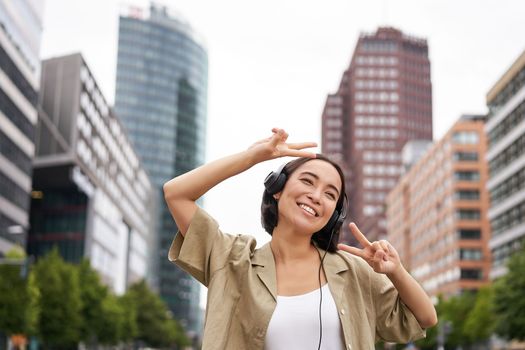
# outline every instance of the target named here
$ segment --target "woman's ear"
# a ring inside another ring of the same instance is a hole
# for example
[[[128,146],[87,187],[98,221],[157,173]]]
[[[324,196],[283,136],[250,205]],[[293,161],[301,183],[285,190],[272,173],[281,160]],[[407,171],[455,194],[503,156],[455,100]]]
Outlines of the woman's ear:
[[[282,192],[279,192],[273,195],[274,199],[278,201],[280,199],[281,193]]]

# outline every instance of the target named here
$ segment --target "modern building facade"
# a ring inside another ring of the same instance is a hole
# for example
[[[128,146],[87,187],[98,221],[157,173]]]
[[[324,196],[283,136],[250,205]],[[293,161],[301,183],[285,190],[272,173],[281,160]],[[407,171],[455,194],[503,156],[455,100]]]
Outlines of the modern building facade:
[[[120,17],[115,109],[129,133],[131,140],[145,167],[151,175],[154,187],[159,195],[159,215],[156,219],[158,237],[157,266],[157,285],[162,297],[168,304],[175,317],[185,326],[186,330],[198,334],[201,329],[201,313],[199,309],[200,285],[187,274],[168,261],[168,251],[177,229],[165,203],[161,187],[166,181],[203,163],[205,154],[207,94],[207,53],[203,42],[185,20],[165,7],[153,4],[148,10],[132,8]]]
[[[505,73],[490,90],[487,95],[487,104],[489,108],[488,120],[486,124],[486,131],[488,138],[488,148],[487,159],[489,166],[489,179],[487,185],[491,199],[490,208],[488,214],[492,231],[492,236],[490,243],[493,259],[491,278],[497,278],[506,273],[505,263],[510,255],[519,250],[524,243],[525,237],[525,53],[524,51]]]
[[[42,16],[44,1],[21,0],[17,1],[0,0],[0,257],[10,250],[14,244],[25,246],[26,236],[29,225],[29,212],[32,171],[31,161],[35,153],[34,137],[37,120],[37,105],[40,71],[40,63],[39,54],[42,30]]]
[[[44,60],[42,65],[39,119],[35,140],[36,156],[34,163],[33,185],[28,243],[28,253],[38,258],[56,246],[67,261],[77,263],[83,258],[87,258],[106,284],[117,294],[123,293],[128,285],[148,277],[153,244],[153,229],[155,193],[150,180],[132,147],[121,123],[107,103],[80,53]]]
[[[394,28],[380,28],[374,33],[361,34],[358,41],[349,67],[344,73],[337,92],[328,96],[322,116],[322,152],[333,155],[343,163],[348,170],[347,193],[350,204],[348,219],[354,221],[369,238],[374,240],[386,236],[386,223],[384,205],[387,193],[392,189],[402,172],[402,149],[407,141],[415,139],[432,140],[432,92],[427,40],[409,36]],[[343,235],[343,240],[353,242],[346,231]]]
[[[396,247],[404,265],[432,297],[455,295],[467,290],[475,290],[489,281],[491,257],[488,245],[490,237],[490,228],[487,216],[489,197],[485,186],[487,181],[486,142],[484,127],[485,116],[462,116],[440,141],[435,144],[403,175],[387,197],[387,222],[388,240]]]

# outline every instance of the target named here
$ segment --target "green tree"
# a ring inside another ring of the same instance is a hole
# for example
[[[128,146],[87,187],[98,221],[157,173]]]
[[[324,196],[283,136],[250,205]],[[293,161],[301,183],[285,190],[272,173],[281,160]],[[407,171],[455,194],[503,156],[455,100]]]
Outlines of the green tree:
[[[129,292],[124,295],[118,298],[117,300],[123,313],[122,325],[121,329],[120,340],[127,344],[137,337],[138,333],[137,320],[137,312],[133,297],[132,297]]]
[[[172,318],[168,318],[168,319],[165,325],[166,326],[167,338],[166,336],[167,341],[167,345],[175,344],[180,347],[183,347],[191,345],[190,341],[187,337],[182,327],[179,322]]]
[[[36,319],[38,315],[38,310],[37,306],[39,296],[38,289],[35,288],[34,280],[31,275],[27,276],[27,263],[24,251],[20,248],[15,248],[6,254],[4,263],[0,265],[0,329],[9,335],[16,334],[21,334],[30,335],[35,333],[36,329]]]
[[[158,295],[152,292],[144,280],[131,286],[128,291],[130,299],[131,298],[136,309],[138,333],[136,339],[154,347],[163,347],[175,344],[182,346],[190,344],[178,323],[169,316],[169,312],[165,304]]]
[[[451,331],[446,338],[446,346],[453,348],[467,345],[470,343],[464,332],[466,320],[470,311],[473,307],[476,299],[476,294],[471,292],[465,292],[460,295],[452,297],[446,300],[441,301],[438,310],[438,315],[439,323],[442,324],[449,323],[451,327]],[[439,328],[439,324],[436,330],[437,332]]]
[[[80,291],[80,295],[82,302],[82,306],[81,315],[83,320],[81,330],[81,338],[87,345],[96,346],[102,332],[107,332],[106,325],[101,321],[104,316],[103,303],[108,294],[108,288],[102,284],[98,272],[91,267],[88,260],[83,259],[77,267],[78,271]]]
[[[39,335],[42,341],[43,349],[70,349],[75,348],[80,339],[81,334],[82,318],[81,313],[82,307],[77,269],[63,261],[56,248],[38,261],[34,267],[36,283],[40,292],[40,314],[38,319]]]
[[[122,334],[124,330],[125,314],[121,304],[119,302],[118,298],[112,294],[108,294],[102,301],[101,313],[99,319],[100,330],[98,332],[98,338],[101,344],[110,345],[118,344],[123,338]]]
[[[492,286],[486,286],[479,289],[476,295],[474,306],[467,316],[463,328],[463,333],[470,343],[474,343],[487,340],[490,338],[495,329],[497,319],[494,310],[494,291]]]
[[[525,247],[525,241],[522,245],[522,250],[514,254],[509,260],[507,266],[509,272],[495,283],[494,307],[499,319],[497,329],[497,333],[509,339],[525,340]]]
[[[27,305],[26,313],[27,317],[27,325],[26,334],[32,336],[37,336],[39,331],[38,324],[40,313],[40,291],[37,284],[35,275],[34,271],[31,271],[28,276],[27,283],[27,292],[29,296],[29,302]]]

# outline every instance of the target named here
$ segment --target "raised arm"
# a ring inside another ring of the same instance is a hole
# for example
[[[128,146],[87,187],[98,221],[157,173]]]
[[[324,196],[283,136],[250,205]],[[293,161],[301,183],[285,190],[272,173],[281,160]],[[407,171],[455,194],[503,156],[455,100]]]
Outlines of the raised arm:
[[[315,153],[304,151],[302,149],[316,146],[316,143],[310,142],[292,144],[286,142],[288,135],[283,129],[274,128],[270,137],[259,141],[246,150],[208,163],[168,181],[163,185],[164,196],[170,211],[182,235],[185,235],[191,220],[197,208],[196,201],[209,190],[221,182],[246,170],[258,163],[268,160],[285,156],[308,157],[315,157]]]
[[[375,272],[385,274],[391,281],[398,292],[401,299],[414,315],[422,328],[428,328],[434,326],[437,322],[437,317],[435,309],[430,299],[426,293],[416,280],[408,273],[401,263],[398,253],[392,245],[385,240],[377,241],[371,243],[363,234],[353,222],[349,226],[351,232],[362,245],[364,249],[361,249],[343,244],[339,244],[338,248],[360,257],[366,261],[374,270]]]

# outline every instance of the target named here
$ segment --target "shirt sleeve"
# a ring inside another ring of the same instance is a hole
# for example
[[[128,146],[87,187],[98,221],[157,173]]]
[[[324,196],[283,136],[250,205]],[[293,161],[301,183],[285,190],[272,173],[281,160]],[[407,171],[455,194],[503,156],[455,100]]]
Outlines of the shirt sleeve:
[[[170,247],[168,255],[168,259],[173,262],[191,275],[204,285],[208,287],[214,273],[225,267],[228,263],[233,262],[254,251],[256,245],[256,241],[253,237],[245,235],[232,235],[223,233],[219,228],[218,223],[205,211],[199,206],[191,220],[188,230],[184,236],[178,231]]]
[[[385,275],[376,273],[372,271],[371,274],[372,283],[371,287],[374,298],[374,303],[376,314],[376,333],[377,337],[387,342],[406,343],[425,337],[427,332],[420,327],[419,323],[411,311],[403,302],[393,284]]]

